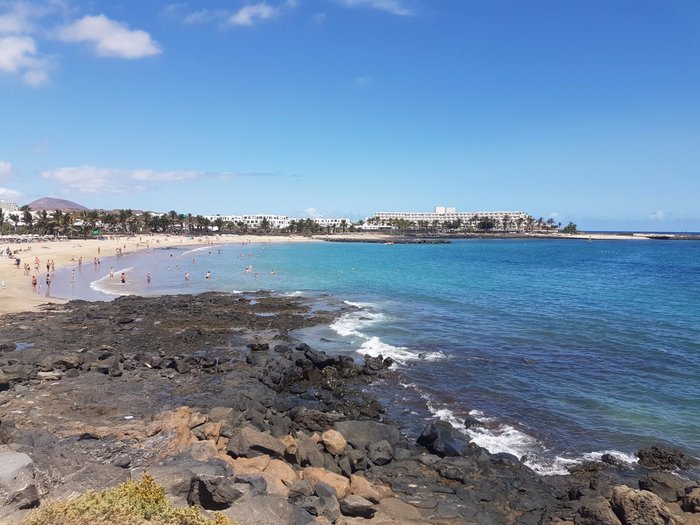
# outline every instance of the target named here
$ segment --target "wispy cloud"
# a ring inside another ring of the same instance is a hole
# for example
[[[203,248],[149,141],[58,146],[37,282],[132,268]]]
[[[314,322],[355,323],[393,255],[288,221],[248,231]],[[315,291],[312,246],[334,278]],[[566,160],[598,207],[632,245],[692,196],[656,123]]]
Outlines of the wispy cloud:
[[[43,84],[49,79],[49,72],[54,66],[53,61],[43,56],[39,49],[35,35],[44,31],[39,27],[42,19],[52,14],[61,13],[65,14],[68,10],[61,0],[55,0],[28,2],[20,1],[0,1],[0,72],[17,75],[28,85],[35,87]]]
[[[31,36],[25,35],[11,35],[7,36],[0,36],[0,72],[20,75],[25,83],[34,87],[44,83],[48,78],[48,74],[49,62],[39,56],[35,40]]]
[[[373,77],[366,75],[365,75],[354,78],[354,83],[358,86],[363,86],[361,87],[367,86],[373,83],[374,81]]]
[[[324,215],[315,208],[311,207],[304,210],[305,215],[310,218],[322,218]]]
[[[410,16],[414,14],[413,10],[406,6],[404,0],[336,0],[339,4],[352,8],[370,8],[386,12],[400,16]]]
[[[325,22],[327,17],[326,13],[320,12],[313,15],[312,14],[311,20],[314,24],[319,25],[323,25]]]
[[[21,192],[14,190],[8,188],[0,187],[0,200],[11,201],[17,201],[21,199],[23,194]]]
[[[205,176],[205,172],[181,170],[160,171],[156,170],[134,170],[116,169],[92,166],[79,166],[75,167],[63,167],[45,171],[41,173],[42,177],[62,185],[64,189],[84,193],[102,193],[121,194],[148,189],[150,183],[174,182],[195,179]]]
[[[663,211],[659,210],[648,215],[648,218],[653,221],[661,221],[665,219],[665,214]]]
[[[229,24],[237,26],[252,26],[257,22],[267,20],[278,16],[280,12],[278,8],[273,7],[266,3],[260,3],[256,4],[250,5],[243,7],[229,18]]]
[[[148,32],[141,30],[131,30],[126,24],[112,20],[103,15],[86,16],[74,22],[59,29],[57,34],[59,39],[65,42],[80,43],[88,43],[93,45],[96,53],[100,56],[134,59],[157,55],[162,52],[160,46],[153,40]]]
[[[6,180],[14,176],[12,163],[8,161],[0,161],[0,180]]]

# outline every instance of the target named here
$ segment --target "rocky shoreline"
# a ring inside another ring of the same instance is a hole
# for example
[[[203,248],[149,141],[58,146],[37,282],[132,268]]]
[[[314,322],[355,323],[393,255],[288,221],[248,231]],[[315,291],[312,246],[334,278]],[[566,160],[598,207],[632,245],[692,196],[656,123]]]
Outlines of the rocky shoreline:
[[[682,451],[652,448],[639,452],[641,468],[630,472],[610,458],[576,467],[569,476],[540,477],[511,455],[491,453],[473,444],[463,445],[452,437],[450,426],[432,422],[420,436],[406,436],[395,422],[385,419],[380,403],[362,391],[371,382],[390,373],[391,360],[368,358],[359,364],[349,357],[328,355],[290,337],[291,330],[332,322],[343,310],[313,308],[302,298],[274,297],[264,293],[244,296],[210,293],[196,296],[124,297],[109,303],[73,302],[43,307],[43,312],[8,314],[0,321],[0,523],[17,522],[41,502],[110,487],[148,471],[176,502],[221,511],[241,525],[326,523],[347,524],[538,524],[615,525],[638,524],[700,524],[700,484],[669,473],[691,465]]]

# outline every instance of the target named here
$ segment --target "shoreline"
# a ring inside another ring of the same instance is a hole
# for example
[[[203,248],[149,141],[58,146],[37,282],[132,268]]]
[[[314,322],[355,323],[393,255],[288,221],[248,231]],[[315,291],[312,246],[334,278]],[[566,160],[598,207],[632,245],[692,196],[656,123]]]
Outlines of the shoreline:
[[[53,260],[55,264],[48,272],[52,276],[54,271],[77,265],[81,257],[86,267],[93,266],[95,257],[101,258],[115,256],[116,249],[121,249],[122,255],[158,248],[198,247],[212,244],[318,242],[313,238],[298,236],[215,235],[203,237],[189,237],[160,234],[148,235],[113,237],[98,239],[40,240],[35,242],[9,243],[0,237],[0,317],[6,313],[37,310],[40,305],[48,303],[63,304],[66,300],[52,297],[46,294],[46,260]],[[36,276],[40,289],[34,292],[31,283],[32,276]],[[27,262],[32,270],[26,276],[23,267]],[[35,260],[38,256],[39,260],[38,272],[35,268]],[[8,249],[14,254],[11,258],[6,255]],[[16,266],[16,258],[20,258],[20,266]]]
[[[284,506],[287,518],[268,521],[283,524],[328,523],[313,519],[319,515],[334,523],[408,523],[421,524],[468,523],[570,523],[592,505],[615,509],[614,490],[633,498],[655,493],[655,509],[684,518],[681,496],[668,495],[668,486],[685,488],[688,483],[661,471],[669,464],[632,471],[610,458],[582,465],[567,476],[539,476],[510,454],[492,454],[473,443],[463,447],[454,438],[451,426],[432,421],[417,439],[385,416],[381,404],[366,394],[366,386],[378,379],[395,380],[387,362],[377,359],[350,361],[346,357],[329,355],[289,336],[292,330],[334,322],[344,309],[316,311],[302,298],[276,297],[261,292],[243,297],[214,293],[145,298],[124,297],[108,303],[77,301],[46,307],[43,311],[8,314],[0,346],[0,360],[14,363],[2,366],[0,397],[0,454],[26,454],[36,466],[32,492],[23,491],[19,501],[61,498],[88,489],[100,490],[148,470],[177,501],[193,498],[191,488],[202,475],[213,484],[235,483],[236,490],[224,511],[244,525],[249,507]],[[651,483],[648,494],[625,487],[641,478]],[[0,506],[0,517],[21,517],[27,510]],[[334,487],[335,497],[317,488],[319,481]],[[667,453],[651,451],[655,459],[667,460]],[[212,511],[206,498],[196,501]],[[366,515],[356,514],[359,503]]]

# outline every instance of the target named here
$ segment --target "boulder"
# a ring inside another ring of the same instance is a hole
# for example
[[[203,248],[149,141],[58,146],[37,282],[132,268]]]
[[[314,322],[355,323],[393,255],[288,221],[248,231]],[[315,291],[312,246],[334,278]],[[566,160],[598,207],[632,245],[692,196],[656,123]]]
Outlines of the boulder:
[[[316,351],[309,348],[304,351],[304,354],[307,359],[312,362],[315,367],[319,369],[334,365],[338,363],[338,358],[331,356],[327,354],[323,351]]]
[[[376,512],[376,510],[371,502],[364,498],[357,495],[349,495],[340,502],[340,510],[343,515],[353,517],[361,517],[367,519],[372,518]]]
[[[296,441],[297,451],[296,455],[298,463],[301,466],[323,467],[325,464],[324,454],[319,450],[315,442],[311,438],[300,432],[297,434]]]
[[[612,495],[610,499],[610,503],[613,511],[623,525],[680,525],[681,523],[670,511],[666,506],[664,501],[657,495],[647,491],[637,490],[631,488],[623,485],[618,485],[613,488]]]
[[[221,512],[234,522],[249,525],[306,525],[313,522],[313,517],[309,513],[298,507],[289,503],[283,497],[271,495],[259,495],[250,497],[240,498],[231,507]]]
[[[657,446],[655,445],[650,447],[641,449],[636,453],[640,464],[650,469],[673,470],[677,468],[683,470],[687,469],[695,463],[690,457],[686,455],[684,451],[678,448],[672,448]]]
[[[374,421],[363,421],[350,420],[336,422],[334,426],[353,447],[357,449],[365,449],[372,443],[385,440],[393,446],[397,444],[400,437],[399,430],[394,426]]]
[[[374,503],[378,503],[384,498],[392,496],[392,492],[390,488],[381,486],[374,485],[363,477],[354,474],[350,476],[350,494],[360,496]]]
[[[33,460],[27,454],[10,451],[0,452],[0,506],[9,505],[15,506],[21,509],[33,508],[39,505],[39,498],[37,488],[35,484]]]
[[[309,481],[314,488],[320,482],[327,484],[335,489],[336,493],[339,498],[344,498],[349,492],[350,484],[348,479],[341,475],[330,472],[322,468],[308,467],[303,470],[303,479]]]
[[[667,502],[676,502],[684,496],[685,492],[685,487],[687,483],[676,477],[668,473],[662,472],[653,472],[642,477],[639,481],[639,489],[652,492],[660,497]]]
[[[385,465],[392,461],[393,457],[393,449],[387,440],[383,440],[369,445],[368,454],[368,458],[376,465]]]
[[[343,454],[347,445],[346,440],[340,432],[331,429],[324,432],[321,436],[321,441],[328,452],[336,456]]]
[[[613,511],[608,501],[604,497],[599,496],[585,502],[580,506],[574,518],[574,525],[622,525],[620,521]]]
[[[432,453],[442,457],[449,456],[460,456],[462,453],[462,449],[452,436],[452,428],[448,423],[440,421],[431,421],[425,428],[417,440],[417,444],[424,446]]]
[[[268,360],[260,374],[259,378],[262,383],[277,392],[281,392],[285,388],[291,384],[301,379],[302,375],[301,369],[295,366],[294,362],[289,359],[285,356],[278,356]]]
[[[240,457],[252,457],[264,454],[278,458],[283,458],[287,447],[278,439],[267,433],[262,432],[250,426],[243,426],[236,430],[229,439],[227,447],[228,454],[235,458]]]
[[[192,479],[190,489],[187,500],[190,505],[198,505],[207,510],[219,511],[229,507],[232,503],[246,494],[246,490],[242,487],[233,482],[231,477],[218,477],[202,475],[196,476]]]
[[[684,511],[697,513],[700,512],[700,487],[689,487],[681,501],[681,507]]]

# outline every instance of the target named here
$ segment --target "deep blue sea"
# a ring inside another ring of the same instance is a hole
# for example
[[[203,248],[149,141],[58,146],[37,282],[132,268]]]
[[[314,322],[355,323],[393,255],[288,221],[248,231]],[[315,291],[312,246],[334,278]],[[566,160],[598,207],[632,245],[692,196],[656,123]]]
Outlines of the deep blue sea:
[[[572,463],[611,452],[626,461],[633,461],[636,449],[656,443],[681,447],[700,457],[700,241],[600,240],[462,240],[443,245],[395,245],[351,243],[294,243],[208,246],[197,250],[159,250],[103,260],[99,269],[84,265],[70,285],[70,268],[56,273],[53,295],[71,298],[108,298],[112,294],[194,293],[211,290],[239,293],[262,289],[331,301],[344,301],[355,308],[329,327],[319,327],[296,334],[314,347],[332,352],[383,354],[395,358],[402,379],[373,387],[388,407],[389,415],[404,419],[410,431],[419,432],[426,419],[437,417],[448,421],[469,438],[492,451],[526,455],[528,464],[540,473],[558,473]],[[465,429],[462,423],[467,414],[483,420],[485,427]],[[119,285],[119,272],[127,271],[127,285]],[[107,276],[112,265],[117,275]]]

